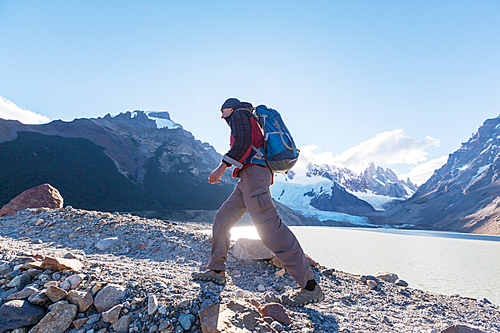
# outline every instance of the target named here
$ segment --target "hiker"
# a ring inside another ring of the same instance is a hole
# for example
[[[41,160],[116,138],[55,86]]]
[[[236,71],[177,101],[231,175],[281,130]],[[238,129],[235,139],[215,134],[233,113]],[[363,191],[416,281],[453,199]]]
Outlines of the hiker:
[[[282,303],[293,306],[302,306],[306,304],[321,301],[324,297],[322,290],[315,280],[304,252],[295,236],[287,226],[283,223],[273,202],[268,188],[273,182],[273,174],[264,160],[258,158],[257,150],[264,148],[264,140],[262,132],[257,121],[251,113],[253,107],[251,103],[241,102],[235,98],[228,98],[221,107],[222,117],[231,128],[230,149],[224,156],[221,163],[210,175],[208,181],[212,184],[219,182],[226,169],[234,164],[233,178],[240,178],[234,191],[218,210],[213,222],[211,256],[207,271],[192,274],[193,279],[198,280],[210,281],[220,284],[224,284],[226,279],[225,275],[227,254],[230,246],[230,230],[239,219],[248,211],[259,235],[265,246],[273,251],[284,267],[300,286],[301,290],[293,295],[282,297]]]

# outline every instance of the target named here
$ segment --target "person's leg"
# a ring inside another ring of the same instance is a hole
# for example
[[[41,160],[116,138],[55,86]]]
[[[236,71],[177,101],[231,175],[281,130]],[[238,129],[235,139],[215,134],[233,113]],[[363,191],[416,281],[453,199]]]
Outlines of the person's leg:
[[[246,207],[259,234],[265,246],[269,248],[277,257],[289,273],[297,282],[301,288],[305,288],[308,281],[314,279],[304,252],[295,236],[288,227],[284,224],[280,218],[277,210],[273,203],[269,190],[272,174],[268,169],[257,166],[251,166],[240,171],[240,180],[239,184]]]
[[[218,211],[214,219],[212,230],[212,239],[211,256],[209,264],[207,268],[211,270],[226,270],[226,261],[230,243],[230,230],[234,225],[247,211],[242,194],[239,188],[239,181],[238,185],[228,199],[223,204]]]

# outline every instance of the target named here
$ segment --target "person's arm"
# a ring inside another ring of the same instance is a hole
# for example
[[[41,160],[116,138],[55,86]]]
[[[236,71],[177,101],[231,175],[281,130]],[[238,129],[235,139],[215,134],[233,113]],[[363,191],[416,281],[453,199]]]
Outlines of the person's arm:
[[[231,131],[234,141],[230,150],[224,155],[222,160],[218,167],[209,175],[209,183],[212,184],[219,182],[226,169],[234,165],[239,168],[243,166],[241,162],[246,158],[251,149],[252,139],[252,132],[250,118],[242,111],[234,112],[230,123]]]
[[[249,116],[243,111],[237,111],[232,114],[232,118],[230,123],[231,131],[234,141],[232,145],[230,150],[225,154],[223,158],[223,162],[227,165],[234,165],[241,168],[241,163],[248,155],[251,149],[252,139],[252,131],[251,122]]]

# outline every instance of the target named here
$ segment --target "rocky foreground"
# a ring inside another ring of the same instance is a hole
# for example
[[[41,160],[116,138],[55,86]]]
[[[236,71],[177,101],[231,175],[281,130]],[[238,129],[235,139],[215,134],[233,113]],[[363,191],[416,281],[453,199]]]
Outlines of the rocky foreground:
[[[239,259],[230,254],[228,261],[228,283],[224,286],[191,281],[190,274],[206,264],[210,254],[210,237],[198,230],[211,227],[207,224],[178,224],[168,221],[141,218],[127,214],[114,214],[67,208],[57,209],[28,209],[0,219],[0,333],[49,332],[99,333],[110,332],[304,332],[500,332],[500,309],[486,299],[480,300],[434,294],[404,286],[404,282],[391,283],[391,274],[379,276],[358,276],[315,264],[312,271],[325,292],[325,301],[302,308],[283,307],[277,300],[280,295],[291,291],[296,285],[289,275],[269,260],[253,261]]]

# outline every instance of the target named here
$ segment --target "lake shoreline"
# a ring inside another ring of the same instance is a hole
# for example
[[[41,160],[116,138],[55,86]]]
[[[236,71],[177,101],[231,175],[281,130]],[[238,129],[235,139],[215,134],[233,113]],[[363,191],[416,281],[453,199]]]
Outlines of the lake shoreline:
[[[127,295],[123,306],[127,313],[121,313],[120,318],[130,319],[129,326],[132,331],[151,331],[167,325],[177,332],[188,331],[179,326],[188,311],[194,318],[194,332],[200,331],[198,311],[211,302],[219,302],[223,307],[235,300],[248,303],[251,299],[260,304],[272,302],[277,297],[292,290],[297,285],[287,273],[282,278],[274,274],[280,270],[267,261],[256,262],[239,260],[228,256],[228,282],[224,287],[208,282],[199,283],[191,280],[190,275],[207,262],[210,252],[210,237],[199,230],[212,224],[182,223],[142,218],[126,214],[114,214],[81,210],[68,207],[63,209],[47,210],[28,209],[7,217],[0,218],[0,257],[10,268],[20,258],[52,256],[63,257],[69,253],[84,264],[80,272],[87,283],[78,285],[77,289],[83,291],[94,282],[102,285],[117,284],[126,289]],[[485,300],[478,300],[457,296],[449,296],[427,292],[411,287],[403,287],[379,280],[373,287],[361,276],[323,266],[311,268],[326,296],[325,301],[302,308],[285,308],[292,321],[287,326],[272,320],[272,325],[286,332],[441,332],[452,325],[463,325],[487,332],[500,331],[500,307]],[[160,307],[165,306],[165,313],[148,314],[148,295],[156,295]],[[96,249],[97,242],[114,237],[120,240],[115,247]],[[54,275],[48,275],[48,280],[31,280],[39,287],[50,281],[59,284],[69,273],[63,273],[54,281]],[[111,328],[94,323],[81,326],[87,330],[113,332]],[[6,295],[12,291],[4,281],[2,287],[2,306],[8,302]],[[83,322],[95,314],[91,307],[77,318]],[[65,332],[84,332],[72,326]],[[239,325],[234,316],[233,325]]]

